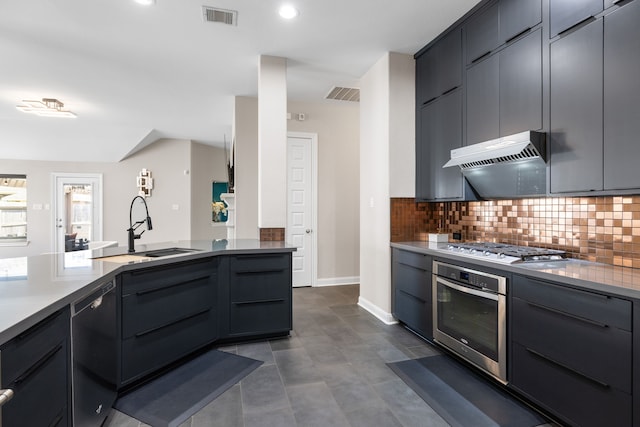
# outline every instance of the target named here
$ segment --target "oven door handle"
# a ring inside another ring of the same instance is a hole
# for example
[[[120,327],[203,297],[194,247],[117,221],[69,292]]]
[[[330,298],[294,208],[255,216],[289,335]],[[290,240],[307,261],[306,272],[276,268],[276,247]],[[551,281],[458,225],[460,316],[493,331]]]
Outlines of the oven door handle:
[[[485,291],[479,290],[464,286],[459,285],[449,281],[441,277],[436,277],[436,283],[441,283],[446,286],[457,290],[461,292],[488,299],[495,301],[499,301],[498,295]]]

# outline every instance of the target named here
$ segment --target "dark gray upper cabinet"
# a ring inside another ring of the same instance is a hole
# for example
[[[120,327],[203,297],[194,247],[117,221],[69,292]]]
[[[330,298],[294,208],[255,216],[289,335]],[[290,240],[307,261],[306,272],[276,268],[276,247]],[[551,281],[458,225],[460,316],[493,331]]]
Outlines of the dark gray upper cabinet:
[[[450,150],[462,146],[462,98],[461,89],[457,89],[422,107],[418,110],[416,148],[416,198],[420,200],[460,200],[463,196],[463,177],[458,167],[441,168],[450,158]]]
[[[499,45],[498,4],[494,3],[492,6],[474,15],[465,26],[466,42],[466,64],[472,63],[487,55]]]
[[[603,0],[549,0],[550,33],[550,37],[554,37],[566,30],[587,19],[603,11]]]
[[[499,57],[499,83],[500,136],[509,135],[527,130],[538,130],[542,128],[542,30],[539,29],[516,42],[500,52]]]
[[[542,9],[541,0],[501,0],[499,4],[499,39],[500,43],[507,42],[540,23],[542,19]]]
[[[604,17],[604,189],[630,189],[640,187],[640,170],[637,165],[640,154],[640,145],[637,140],[640,133],[640,104],[637,97],[640,92],[640,42],[640,1],[634,1]]]
[[[515,42],[499,52],[468,68],[466,74],[466,122],[467,130],[466,141],[467,145],[527,130],[537,130],[542,128],[542,30],[540,29]]]
[[[462,45],[461,30],[458,28],[450,32],[419,57],[416,60],[416,105],[420,106],[453,89],[460,86],[462,82]]]
[[[602,82],[603,78],[603,22],[599,19],[550,44],[550,189],[551,193],[603,190],[603,142],[602,138],[603,116]]]
[[[466,75],[466,122],[467,130],[466,141],[467,145],[499,137],[499,55],[494,55],[468,68]]]

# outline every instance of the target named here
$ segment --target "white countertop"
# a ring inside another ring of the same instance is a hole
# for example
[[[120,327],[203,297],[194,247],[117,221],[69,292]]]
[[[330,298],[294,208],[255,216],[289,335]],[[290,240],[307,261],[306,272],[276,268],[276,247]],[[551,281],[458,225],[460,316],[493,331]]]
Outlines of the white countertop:
[[[598,263],[571,259],[564,261],[503,264],[457,255],[453,252],[446,250],[448,243],[434,243],[418,241],[390,243],[392,247],[420,252],[444,259],[455,260],[470,264],[474,264],[538,278],[544,280],[554,281],[592,290],[619,296],[640,299],[640,270],[626,267],[621,267]]]
[[[261,251],[276,252],[293,252],[296,248],[283,242],[263,242],[247,239],[225,240],[177,241],[146,245],[136,244],[136,252],[140,253],[151,250],[174,247],[186,248],[197,250],[190,253],[159,258],[141,258],[139,262],[120,263],[94,259],[94,258],[128,253],[126,247],[110,247],[101,249],[42,255],[18,258],[0,259],[0,344],[27,329],[57,310],[76,301],[115,277],[120,272],[143,267],[149,267],[215,255],[253,253]]]

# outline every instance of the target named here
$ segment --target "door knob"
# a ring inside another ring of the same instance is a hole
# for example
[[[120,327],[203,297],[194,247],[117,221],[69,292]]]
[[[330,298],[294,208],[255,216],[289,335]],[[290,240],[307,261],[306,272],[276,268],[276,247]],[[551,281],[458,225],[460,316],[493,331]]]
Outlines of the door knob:
[[[311,229],[307,229],[304,231],[308,234],[311,233]]]

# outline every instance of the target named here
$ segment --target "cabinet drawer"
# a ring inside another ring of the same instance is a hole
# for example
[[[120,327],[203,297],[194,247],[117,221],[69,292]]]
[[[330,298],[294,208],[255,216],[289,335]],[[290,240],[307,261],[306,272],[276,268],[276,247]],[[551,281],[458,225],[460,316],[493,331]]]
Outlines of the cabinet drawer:
[[[393,262],[406,265],[420,269],[426,271],[430,273],[432,270],[432,259],[430,256],[420,253],[410,251],[395,249],[394,247],[393,252]]]
[[[7,386],[15,391],[14,398],[2,407],[2,426],[63,426],[68,425],[68,411],[67,362],[68,356],[66,339],[36,361],[33,370],[22,375],[16,380]]]
[[[607,327],[576,317],[535,304],[516,298],[512,298],[512,340],[546,356],[586,376],[627,393],[631,393],[631,379],[632,333],[620,329]]]
[[[122,342],[121,364],[122,380],[123,385],[156,370],[174,361],[211,342],[217,333],[217,321],[216,314],[212,309],[201,313],[196,313],[175,323],[127,339]]]
[[[630,331],[632,319],[631,314],[632,306],[630,301],[594,293],[551,284],[521,276],[514,276],[512,291],[512,296],[520,298],[528,302],[546,307],[550,309],[560,311],[570,315],[595,322],[604,325]]]
[[[216,303],[216,284],[211,275],[206,274],[188,281],[175,283],[159,288],[153,288],[132,293],[122,298],[122,338],[128,338],[134,335],[176,322],[197,312],[211,309]]]
[[[18,336],[10,341],[1,348],[2,352],[1,375],[3,386],[10,383],[22,375],[47,354],[55,348],[63,341],[66,343],[66,338],[69,333],[69,312],[67,308],[59,311]]]
[[[217,259],[210,259],[190,261],[168,265],[163,267],[162,266],[128,272],[121,274],[122,292],[122,296],[140,292],[146,292],[161,288],[170,287],[177,283],[182,283],[200,279],[214,272],[217,265]]]
[[[430,303],[432,301],[431,288],[431,274],[421,269],[403,264],[394,264],[392,273],[393,277],[393,286],[395,289],[416,297],[424,302]]]
[[[230,306],[229,330],[231,335],[249,335],[264,334],[290,331],[292,327],[290,303],[290,298],[284,298],[265,301],[243,302],[232,302]]]
[[[290,299],[291,291],[291,274],[289,269],[278,270],[259,272],[244,271],[231,274],[230,287],[229,293],[231,302],[250,302],[277,299]]]
[[[631,396],[614,388],[603,386],[585,378],[555,363],[528,350],[524,346],[517,344],[513,346],[511,386],[522,392],[570,424],[583,427],[618,426],[631,426],[632,403]]]
[[[280,271],[289,269],[291,262],[291,253],[285,254],[270,254],[248,255],[238,255],[230,257],[230,268],[232,273],[242,274],[245,273],[254,273]]]
[[[396,288],[394,294],[393,315],[399,320],[426,338],[431,339],[433,335],[432,326],[432,315],[431,298],[427,301],[419,298],[400,289]]]

